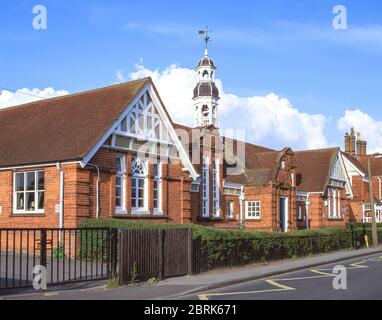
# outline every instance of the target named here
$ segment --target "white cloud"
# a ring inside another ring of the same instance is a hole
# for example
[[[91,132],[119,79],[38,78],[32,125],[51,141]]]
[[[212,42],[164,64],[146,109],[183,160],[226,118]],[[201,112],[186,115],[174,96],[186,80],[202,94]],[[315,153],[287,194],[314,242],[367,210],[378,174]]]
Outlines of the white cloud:
[[[342,118],[338,119],[337,125],[338,129],[344,132],[350,128],[350,127],[354,127],[356,131],[361,133],[363,139],[368,142],[368,152],[373,153],[377,152],[381,152],[382,148],[382,121],[379,121],[373,118],[369,115],[358,109],[353,110],[347,110]]]
[[[241,97],[225,92],[221,80],[216,80],[220,91],[221,100],[219,106],[219,125],[222,130],[233,129],[245,129],[247,140],[256,143],[268,146],[272,145],[280,147],[290,146],[296,149],[309,148],[319,148],[328,146],[324,131],[327,120],[325,116],[318,114],[314,115],[301,112],[286,99],[280,97],[273,93],[263,96]],[[142,61],[136,65],[136,70],[128,75],[127,79],[136,79],[151,76],[170,114],[175,122],[193,126],[193,109],[192,93],[198,76],[194,70],[172,65],[162,70],[151,70],[143,66]],[[119,71],[116,79],[126,79]]]
[[[23,104],[30,102],[48,98],[52,98],[58,96],[67,95],[69,91],[61,90],[56,90],[52,88],[48,88],[40,90],[41,89],[31,89],[23,88],[25,89],[20,89],[15,92],[7,91],[9,90],[4,90],[0,92],[0,109],[18,105]]]

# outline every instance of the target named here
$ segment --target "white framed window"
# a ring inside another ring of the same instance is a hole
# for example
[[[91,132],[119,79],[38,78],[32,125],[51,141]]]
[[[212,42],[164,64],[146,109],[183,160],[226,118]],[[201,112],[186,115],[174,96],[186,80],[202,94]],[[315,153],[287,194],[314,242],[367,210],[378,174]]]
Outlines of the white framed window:
[[[161,214],[162,212],[162,165],[161,161],[159,161],[153,164],[153,204],[154,214]]]
[[[302,211],[302,206],[300,205],[298,205],[298,220],[301,221],[303,220]]]
[[[213,213],[215,217],[219,217],[220,215],[220,192],[219,173],[219,160],[215,160],[213,163],[213,169],[212,174],[213,184],[212,189],[213,187]]]
[[[19,214],[25,214],[44,213],[45,179],[44,171],[32,171],[30,172],[19,172],[14,174],[14,213]]]
[[[259,201],[247,201],[246,204],[246,219],[253,220],[260,220],[261,216],[261,202]]]
[[[139,159],[135,159],[132,164],[131,171],[132,177],[131,182],[131,205],[133,213],[148,213],[148,205],[147,188],[147,169],[145,164]]]
[[[337,201],[337,190],[333,190],[332,193],[333,194],[332,199],[332,218],[337,219],[337,208],[338,210]]]
[[[232,201],[227,201],[226,205],[227,209],[227,218],[229,219],[233,219],[234,217],[234,202]]]
[[[203,189],[202,208],[202,215],[203,217],[208,218],[210,214],[209,209],[209,202],[210,198],[209,189],[209,182],[210,184],[209,177],[209,158],[207,157],[203,159],[203,170],[202,168],[203,174]]]
[[[120,156],[116,157],[116,170],[115,193],[115,201],[116,213],[121,214],[126,213],[126,157],[124,156]]]
[[[328,206],[328,219],[342,219],[341,204],[341,194],[340,190],[336,189],[329,188],[328,191],[328,198],[327,202]]]

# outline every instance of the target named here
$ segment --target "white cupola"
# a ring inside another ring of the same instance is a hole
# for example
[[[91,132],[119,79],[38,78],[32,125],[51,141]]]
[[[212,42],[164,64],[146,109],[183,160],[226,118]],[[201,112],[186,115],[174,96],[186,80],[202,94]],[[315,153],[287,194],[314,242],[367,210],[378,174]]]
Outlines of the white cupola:
[[[204,55],[200,60],[196,69],[199,79],[194,91],[193,97],[195,109],[194,122],[195,127],[202,127],[212,125],[218,128],[218,111],[219,91],[215,84],[216,66],[213,60],[209,57],[207,48]]]

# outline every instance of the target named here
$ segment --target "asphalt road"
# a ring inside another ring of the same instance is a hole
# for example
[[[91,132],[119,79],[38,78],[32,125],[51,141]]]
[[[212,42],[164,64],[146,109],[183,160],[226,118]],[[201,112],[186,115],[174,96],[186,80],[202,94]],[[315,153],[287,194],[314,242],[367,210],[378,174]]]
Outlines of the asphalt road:
[[[265,279],[247,282],[207,292],[203,292],[179,298],[178,294],[194,288],[192,286],[176,285],[144,285],[136,287],[123,287],[116,289],[106,289],[102,287],[79,289],[74,288],[67,291],[8,295],[2,299],[41,300],[135,300],[158,299],[164,297],[177,296],[176,300],[208,300],[212,301],[227,300],[353,300],[363,300],[367,299],[382,300],[382,253],[365,257],[342,261],[334,264],[324,265],[312,269],[284,274]],[[340,265],[346,267],[347,273],[346,279],[347,285],[347,290],[335,290],[333,286],[334,275],[333,268]]]
[[[362,258],[350,260],[328,265],[324,265],[313,269],[285,274],[266,279],[253,281],[235,285],[207,292],[202,292],[195,295],[183,297],[182,300],[208,300],[212,301],[217,300],[382,300],[382,255],[378,254]],[[336,275],[333,273],[333,269],[340,265],[346,267],[347,271],[347,278],[346,276],[347,290],[335,290],[333,284]]]

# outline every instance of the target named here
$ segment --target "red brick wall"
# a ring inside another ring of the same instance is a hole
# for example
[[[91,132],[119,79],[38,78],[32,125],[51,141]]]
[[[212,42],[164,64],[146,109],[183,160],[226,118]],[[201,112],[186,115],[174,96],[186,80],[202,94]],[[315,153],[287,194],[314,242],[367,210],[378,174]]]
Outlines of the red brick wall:
[[[363,221],[363,204],[370,203],[369,193],[369,184],[363,180],[362,176],[352,176],[352,188],[354,196],[350,203],[350,221],[362,223]]]

